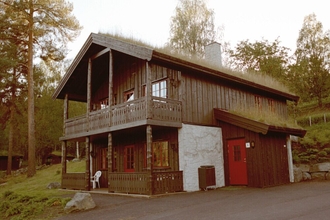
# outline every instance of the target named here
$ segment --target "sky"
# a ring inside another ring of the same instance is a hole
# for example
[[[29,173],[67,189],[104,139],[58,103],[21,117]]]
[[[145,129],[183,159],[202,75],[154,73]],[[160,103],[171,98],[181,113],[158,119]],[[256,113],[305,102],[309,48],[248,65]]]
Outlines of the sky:
[[[293,53],[296,47],[296,41],[303,23],[304,17],[315,12],[317,18],[323,25],[323,30],[330,30],[330,15],[328,5],[326,0],[300,0],[298,1],[290,0],[205,0],[208,8],[214,10],[215,14],[215,25],[218,27],[223,27],[223,35],[224,41],[229,42],[233,49],[239,41],[246,40],[250,42],[260,41],[263,39],[273,42],[278,38],[281,46],[289,47]],[[171,17],[175,15],[175,9],[179,0],[69,0],[73,5],[74,8],[73,13],[83,27],[82,31],[75,41],[68,45],[69,53],[67,58],[72,59],[76,56],[82,46],[90,34],[99,32],[110,33],[115,33],[143,41],[153,46],[162,46],[168,41],[170,30],[170,25]]]

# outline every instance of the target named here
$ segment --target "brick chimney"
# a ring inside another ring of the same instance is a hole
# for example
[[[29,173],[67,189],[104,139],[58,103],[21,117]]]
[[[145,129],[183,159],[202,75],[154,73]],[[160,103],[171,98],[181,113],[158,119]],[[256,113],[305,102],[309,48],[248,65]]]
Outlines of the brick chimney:
[[[221,44],[217,42],[213,42],[205,46],[205,58],[208,62],[216,67],[222,67],[221,47]]]

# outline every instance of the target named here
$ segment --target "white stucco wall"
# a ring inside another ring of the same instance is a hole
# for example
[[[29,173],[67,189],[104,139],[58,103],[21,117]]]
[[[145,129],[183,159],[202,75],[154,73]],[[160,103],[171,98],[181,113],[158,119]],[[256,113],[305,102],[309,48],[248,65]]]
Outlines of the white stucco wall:
[[[216,187],[220,187],[224,186],[224,169],[223,150],[222,135],[221,128],[215,127],[200,126],[184,124],[179,131],[179,162],[180,170],[183,170],[183,182],[185,191],[196,191],[200,190],[198,180],[198,167],[205,165],[215,165],[216,183]]]

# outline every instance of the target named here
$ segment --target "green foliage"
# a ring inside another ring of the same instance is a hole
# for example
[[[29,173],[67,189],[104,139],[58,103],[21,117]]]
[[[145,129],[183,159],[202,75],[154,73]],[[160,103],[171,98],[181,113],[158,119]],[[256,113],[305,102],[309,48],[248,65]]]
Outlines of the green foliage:
[[[327,156],[328,153],[325,151],[323,150],[318,152],[318,156],[323,157]]]
[[[59,165],[54,165],[42,170],[38,170],[36,175],[34,177],[28,178],[24,175],[12,176],[7,176],[7,184],[0,187],[0,219],[8,218],[9,219],[49,219],[58,215],[63,212],[63,209],[67,202],[71,199],[71,194],[68,198],[68,192],[60,191],[53,189],[47,189],[46,187],[49,182],[59,182],[61,177],[60,175],[56,174],[61,167],[60,163]],[[74,166],[81,167],[86,161],[82,161],[77,163],[72,163],[71,168],[76,169]]]
[[[320,151],[318,149],[310,148],[308,149],[307,149],[306,153],[309,154],[316,154]]]
[[[294,90],[301,96],[302,100],[317,100],[319,106],[323,106],[322,99],[328,96],[330,89],[330,73],[329,75],[330,67],[330,38],[329,31],[323,32],[323,26],[321,22],[317,21],[315,14],[310,14],[304,18],[303,26],[301,28],[297,42],[297,48],[294,54],[295,62],[290,68],[289,77]]]
[[[230,65],[235,69],[245,72],[253,72],[270,76],[279,81],[286,82],[286,72],[289,58],[288,53],[289,49],[285,47],[279,45],[280,41],[277,39],[273,42],[269,42],[268,40],[256,41],[255,43],[251,43],[247,40],[239,42],[234,50],[229,50],[230,58]]]
[[[180,0],[178,5],[175,10],[175,16],[171,17],[169,46],[173,49],[180,54],[184,54],[191,57],[197,57],[202,58],[204,55],[204,47],[215,40],[216,32],[214,26],[214,11],[208,8],[203,0]]]

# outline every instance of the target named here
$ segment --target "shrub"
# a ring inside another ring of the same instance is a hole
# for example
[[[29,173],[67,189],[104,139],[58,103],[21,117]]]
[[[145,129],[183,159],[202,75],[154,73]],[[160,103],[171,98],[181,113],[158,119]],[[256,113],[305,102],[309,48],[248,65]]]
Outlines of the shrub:
[[[328,162],[330,159],[326,157],[319,157],[317,160],[317,162],[321,163],[324,162]]]
[[[330,154],[330,148],[324,148],[323,150],[328,154]]]
[[[301,163],[309,163],[310,161],[310,156],[301,156],[300,159]]]
[[[313,148],[309,148],[309,150],[308,148],[306,152],[309,154],[316,154],[320,151],[317,149]]]
[[[319,152],[318,151],[318,156],[323,157],[327,156],[327,152],[323,150]]]

